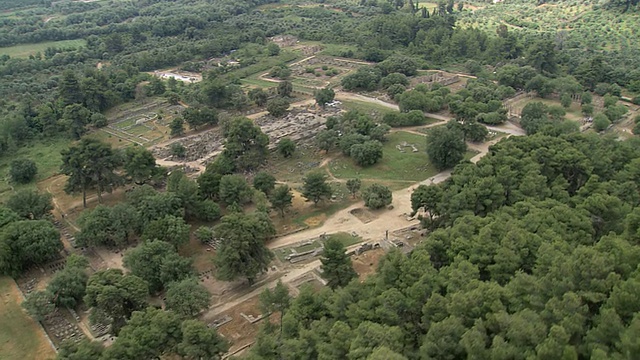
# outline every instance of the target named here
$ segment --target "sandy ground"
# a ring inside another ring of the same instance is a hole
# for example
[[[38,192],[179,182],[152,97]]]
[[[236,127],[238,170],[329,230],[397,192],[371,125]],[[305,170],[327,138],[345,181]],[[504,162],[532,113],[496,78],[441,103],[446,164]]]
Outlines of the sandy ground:
[[[20,327],[10,332],[18,334],[31,333],[29,344],[34,346],[27,349],[15,347],[28,344],[25,342],[17,345],[12,342],[4,342],[0,343],[0,358],[10,360],[14,360],[21,359],[21,356],[29,356],[29,359],[46,360],[55,358],[55,352],[51,344],[41,326],[19,308],[23,300],[17,285],[13,280],[4,277],[1,281],[9,283],[7,287],[3,287],[4,292],[0,294],[0,311],[3,321],[8,321],[0,326]]]
[[[385,249],[379,248],[374,250],[368,251],[360,255],[356,255],[351,258],[354,270],[358,273],[360,281],[364,281],[367,277],[376,272],[379,262],[386,253]]]

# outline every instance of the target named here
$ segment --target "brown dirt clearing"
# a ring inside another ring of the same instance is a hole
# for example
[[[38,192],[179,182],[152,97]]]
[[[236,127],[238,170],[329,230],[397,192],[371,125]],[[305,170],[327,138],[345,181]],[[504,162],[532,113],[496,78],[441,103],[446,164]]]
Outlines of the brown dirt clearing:
[[[380,248],[368,251],[360,255],[356,255],[351,258],[354,270],[358,273],[360,281],[363,281],[370,275],[376,272],[380,260],[386,253],[384,249]]]
[[[255,297],[227,311],[215,316],[215,319],[204,319],[207,323],[226,315],[230,316],[233,320],[218,328],[219,333],[231,342],[230,351],[231,353],[254,341],[255,337],[258,333],[260,326],[265,319],[252,324],[239,314],[251,315],[257,317],[261,314],[259,308],[259,297]]]

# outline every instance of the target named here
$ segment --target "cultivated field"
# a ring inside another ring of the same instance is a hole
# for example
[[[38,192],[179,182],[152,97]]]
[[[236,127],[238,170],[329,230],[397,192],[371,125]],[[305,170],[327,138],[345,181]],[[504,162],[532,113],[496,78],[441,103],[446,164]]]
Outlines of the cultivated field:
[[[10,47],[6,47],[0,48],[0,55],[8,55],[14,58],[25,58],[30,56],[28,55],[36,55],[39,51],[42,55],[46,49],[50,47],[61,48],[76,48],[84,46],[87,41],[80,39],[78,40],[68,40],[44,42],[32,44],[23,44]]]

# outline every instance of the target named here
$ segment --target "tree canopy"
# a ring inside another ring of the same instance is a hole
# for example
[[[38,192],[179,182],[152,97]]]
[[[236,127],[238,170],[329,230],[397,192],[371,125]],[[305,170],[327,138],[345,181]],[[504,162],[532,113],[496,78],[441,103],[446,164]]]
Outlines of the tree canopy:
[[[285,313],[281,338],[274,330],[261,332],[252,351],[254,359],[267,359],[276,354],[312,353],[314,358],[391,358],[456,359],[477,356],[484,358],[623,358],[635,349],[630,337],[637,327],[639,303],[633,295],[638,283],[637,265],[640,260],[638,245],[640,222],[637,180],[640,154],[637,140],[619,141],[612,137],[576,133],[557,137],[541,134],[525,137],[510,137],[493,146],[490,153],[476,164],[466,163],[456,166],[450,179],[436,185],[418,187],[412,195],[412,208],[425,207],[423,222],[433,230],[409,255],[393,249],[378,263],[377,272],[362,282],[353,281],[330,290],[302,289]],[[326,261],[328,240],[323,257],[323,276],[329,280]],[[338,242],[335,253],[345,259],[344,249]],[[332,276],[340,281],[350,276]]]
[[[219,279],[229,281],[242,277],[247,279],[249,283],[253,283],[258,275],[266,271],[274,255],[266,248],[265,241],[275,235],[275,230],[269,218],[264,213],[256,212],[250,214],[234,213],[224,216],[219,224],[214,227],[214,234],[223,241],[217,251],[214,263],[217,269],[216,275]]]
[[[169,283],[165,303],[167,308],[184,317],[192,317],[198,314],[199,312],[208,308],[211,296],[207,289],[200,285],[195,277],[190,277],[177,282]]]
[[[464,135],[462,131],[454,128],[438,127],[432,129],[427,136],[427,153],[430,159],[436,167],[441,170],[453,167],[461,161],[464,157],[467,147],[464,141]]]
[[[357,277],[356,273],[353,269],[350,257],[345,253],[346,249],[342,243],[337,237],[330,236],[323,244],[323,251],[321,260],[322,266],[322,277],[327,281],[327,285],[333,289],[347,285],[353,278]]]
[[[316,204],[323,199],[329,198],[331,196],[332,192],[331,186],[326,182],[326,177],[324,174],[317,172],[313,172],[306,175],[304,179],[302,194],[306,199],[312,201]]]
[[[126,268],[130,270],[132,274],[146,281],[149,287],[149,291],[153,293],[162,290],[170,283],[174,281],[179,281],[192,276],[194,272],[191,259],[182,257],[177,253],[174,244],[160,240],[152,240],[143,243],[136,247],[126,252],[123,258],[123,263]]]
[[[35,190],[30,190],[24,189],[12,194],[6,202],[6,206],[22,218],[39,220],[50,214],[51,210],[53,210],[52,196],[48,193],[41,193]]]
[[[59,232],[50,221],[43,220],[26,220],[11,222],[3,227],[0,233],[0,263],[0,273],[16,276],[20,274],[31,266],[40,265],[57,258],[63,248]]]
[[[254,125],[252,121],[246,118],[235,118],[223,127],[223,134],[225,137],[225,148],[221,156],[225,157],[233,163],[234,169],[239,170],[247,170],[254,169],[260,165],[266,160],[267,152],[267,146],[269,142],[269,138],[264,134],[258,126]]]
[[[78,145],[74,145],[70,147],[62,152],[63,163],[61,167],[62,173],[69,176],[65,188],[66,193],[74,193],[78,191],[82,192],[84,208],[86,205],[86,191],[92,188],[96,188],[99,202],[102,202],[102,193],[105,191],[110,192],[121,183],[121,179],[114,171],[120,164],[120,158],[115,154],[110,145],[91,138],[83,138]]]
[[[131,316],[134,311],[143,309],[146,305],[146,301],[149,291],[147,283],[142,279],[134,275],[129,274],[125,275],[120,269],[108,269],[110,270],[99,271],[93,274],[89,279],[86,288],[86,294],[84,298],[85,304],[91,308],[90,318],[93,322],[97,322],[105,324],[111,324],[111,333],[117,335],[126,322]]]

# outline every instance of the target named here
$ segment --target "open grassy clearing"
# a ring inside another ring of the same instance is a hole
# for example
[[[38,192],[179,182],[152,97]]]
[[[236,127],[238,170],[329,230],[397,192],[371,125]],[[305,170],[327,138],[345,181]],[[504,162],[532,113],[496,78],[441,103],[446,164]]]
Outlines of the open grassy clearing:
[[[302,58],[302,56],[294,52],[282,50],[279,55],[262,59],[261,61],[255,64],[242,68],[230,71],[224,75],[224,79],[245,79],[250,77],[253,75],[267,71],[280,64],[294,61]]]
[[[47,139],[36,142],[32,142],[29,146],[21,147],[11,156],[5,156],[0,158],[0,201],[4,200],[13,193],[10,189],[34,188],[36,182],[43,180],[58,173],[61,163],[62,165],[61,155],[61,151],[67,148],[72,143],[69,139],[56,138],[52,139]],[[8,174],[11,162],[19,158],[25,158],[33,160],[39,169],[35,181],[29,184],[23,185],[16,185],[10,184]]]
[[[323,160],[323,156],[313,147],[307,148],[298,148],[290,158],[284,158],[276,152],[271,152],[268,160],[268,164],[265,170],[274,176],[277,180],[282,182],[300,184],[302,183],[302,179],[307,172],[318,167]]]
[[[438,171],[429,161],[426,151],[426,146],[425,137],[420,135],[399,131],[388,135],[383,147],[383,158],[376,164],[372,166],[364,168],[359,166],[350,158],[342,156],[330,162],[329,168],[335,177],[343,179],[356,178],[390,180],[413,182],[423,180],[435,175]],[[404,152],[400,152],[395,146],[401,145],[406,142],[408,144],[414,144],[418,151],[414,153],[411,147],[403,147]]]
[[[76,40],[70,40],[54,41],[31,44],[24,44],[8,47],[0,48],[0,55],[8,55],[14,58],[25,58],[30,55],[34,55],[39,52],[43,54],[46,49],[50,47],[63,48],[76,48],[85,46],[86,41],[81,39]]]
[[[548,106],[561,106],[560,101],[552,99],[545,99],[536,97],[534,98],[525,98],[517,101],[511,104],[512,110],[518,113],[520,113],[525,106],[530,103],[535,102],[540,102]],[[581,106],[578,102],[573,102],[569,109],[565,109],[566,113],[565,118],[569,120],[576,121],[580,121],[583,117],[581,110]]]
[[[7,360],[20,360],[31,359],[46,360],[55,358],[55,352],[48,342],[44,333],[34,320],[31,319],[22,309],[20,305],[22,299],[18,289],[13,280],[7,277],[0,277],[0,359]]]
[[[388,113],[397,112],[389,107],[373,103],[366,102],[354,100],[340,100],[342,103],[341,108],[348,110],[356,110],[373,116],[376,120],[380,120],[384,114]]]

